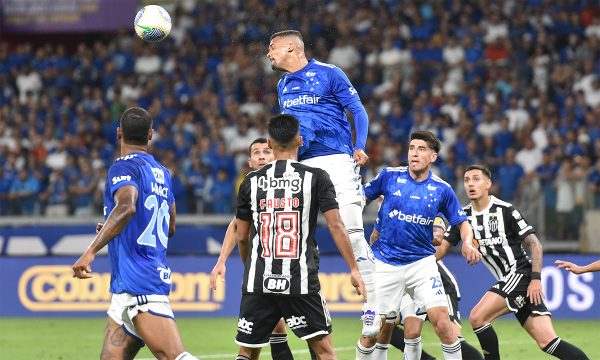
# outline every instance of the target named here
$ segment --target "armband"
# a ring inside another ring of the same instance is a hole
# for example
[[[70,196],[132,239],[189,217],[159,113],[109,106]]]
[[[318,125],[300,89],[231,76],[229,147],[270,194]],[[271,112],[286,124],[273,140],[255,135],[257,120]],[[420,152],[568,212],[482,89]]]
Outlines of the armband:
[[[531,275],[531,280],[541,280],[541,273],[539,272],[532,272]]]

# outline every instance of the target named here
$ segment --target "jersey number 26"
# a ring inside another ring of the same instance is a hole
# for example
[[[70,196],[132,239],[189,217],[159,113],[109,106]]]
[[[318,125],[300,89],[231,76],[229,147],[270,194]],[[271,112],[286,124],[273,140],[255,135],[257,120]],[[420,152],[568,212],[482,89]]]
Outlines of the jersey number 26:
[[[138,237],[137,242],[138,244],[152,247],[156,247],[156,237],[154,234],[154,228],[156,232],[162,245],[166,248],[168,243],[168,237],[165,231],[168,233],[169,222],[170,220],[169,207],[167,201],[163,199],[159,207],[157,196],[153,194],[146,199],[144,203],[145,208],[152,211],[152,216],[150,221],[144,230],[142,234]]]

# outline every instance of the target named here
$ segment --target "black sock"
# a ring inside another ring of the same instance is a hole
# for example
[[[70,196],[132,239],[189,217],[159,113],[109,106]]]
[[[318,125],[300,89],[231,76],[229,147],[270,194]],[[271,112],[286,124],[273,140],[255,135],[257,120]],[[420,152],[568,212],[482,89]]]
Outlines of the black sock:
[[[585,353],[581,350],[575,346],[563,340],[559,336],[550,342],[547,346],[542,349],[545,352],[560,359],[569,360],[589,360]]]
[[[499,360],[500,358],[498,340],[497,336],[491,324],[488,323],[480,327],[473,330],[477,337],[480,343],[483,353],[484,359],[489,360]]]
[[[437,359],[433,356],[429,354],[424,350],[422,350],[421,359],[419,360],[435,360]]]
[[[311,359],[312,360],[317,360],[316,354],[307,342],[308,348],[310,353]]]
[[[273,360],[293,360],[293,356],[287,342],[287,334],[271,334],[270,341],[271,353]]]
[[[399,328],[398,326],[394,326],[392,333],[390,344],[404,352],[405,345],[404,338],[404,333],[403,329]]]
[[[481,355],[477,349],[468,343],[466,341],[463,336],[459,336],[459,339],[461,342],[462,359],[465,360],[483,360],[483,356]]]

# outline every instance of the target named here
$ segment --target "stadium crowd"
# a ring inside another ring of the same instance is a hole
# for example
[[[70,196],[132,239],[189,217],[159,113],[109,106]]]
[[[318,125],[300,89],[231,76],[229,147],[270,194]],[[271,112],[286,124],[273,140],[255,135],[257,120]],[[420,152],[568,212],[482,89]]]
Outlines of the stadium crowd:
[[[265,55],[270,33],[288,27],[302,31],[309,56],[340,66],[350,77],[360,95],[371,119],[367,151],[371,159],[363,174],[367,182],[384,166],[397,166],[404,156],[409,133],[414,130],[433,130],[444,142],[435,170],[453,186],[465,204],[461,175],[465,165],[481,161],[493,168],[496,192],[502,199],[520,204],[531,220],[559,239],[576,238],[585,208],[600,207],[600,14],[596,1],[550,0],[504,1],[401,1],[397,0],[297,1],[252,0],[241,2],[183,1],[170,9],[175,25],[168,39],[158,44],[146,44],[128,31],[105,40],[81,44],[72,52],[58,42],[41,45],[0,43],[0,215],[41,214],[52,216],[101,214],[105,172],[117,154],[115,132],[122,110],[135,105],[147,108],[155,118],[152,151],[173,172],[173,187],[178,213],[232,213],[237,184],[247,171],[247,147],[254,138],[266,135],[266,120],[279,110],[275,89],[280,74],[272,71]]]

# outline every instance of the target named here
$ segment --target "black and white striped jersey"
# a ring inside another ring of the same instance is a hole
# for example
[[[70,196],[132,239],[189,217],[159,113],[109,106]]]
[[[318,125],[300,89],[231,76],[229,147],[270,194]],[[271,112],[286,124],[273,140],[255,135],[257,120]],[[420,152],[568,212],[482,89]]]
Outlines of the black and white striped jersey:
[[[245,260],[245,269],[242,287],[243,293],[263,293],[285,295],[300,295],[317,293],[321,290],[318,277],[319,260],[318,249],[315,239],[318,211],[324,212],[338,207],[335,189],[327,173],[323,170],[307,166],[291,160],[277,160],[266,165],[260,169],[249,173],[241,184],[238,196],[236,218],[252,222],[248,256]]]
[[[478,243],[483,262],[498,280],[502,279],[511,273],[524,273],[529,274],[531,270],[531,263],[522,245],[522,239],[535,232],[533,228],[511,204],[490,196],[490,202],[487,208],[480,212],[475,211],[470,204],[464,208],[474,233],[474,238]],[[450,227],[445,234],[445,238],[455,246],[460,242],[460,230],[455,227]]]

